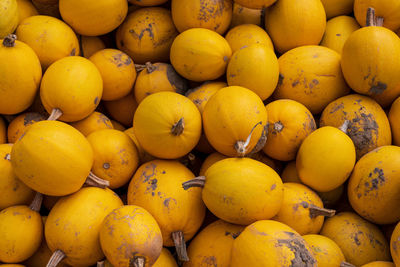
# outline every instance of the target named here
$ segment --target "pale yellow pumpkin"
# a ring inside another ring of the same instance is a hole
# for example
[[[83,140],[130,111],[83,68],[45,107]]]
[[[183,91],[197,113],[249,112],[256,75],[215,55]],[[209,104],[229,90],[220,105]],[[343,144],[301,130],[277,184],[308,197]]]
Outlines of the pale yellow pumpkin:
[[[331,19],[331,18],[343,15],[347,15],[351,13],[353,9],[354,0],[321,0],[322,3],[324,7],[326,13],[327,19]]]
[[[244,24],[253,24],[255,25],[260,26],[265,23],[262,20],[262,9],[253,9],[245,7],[239,4],[235,1],[234,0],[233,6],[233,10],[231,23],[230,28],[236,27],[236,26]]]
[[[22,20],[28,17],[32,16],[39,15],[39,14],[36,8],[32,3],[30,0],[17,0],[18,14],[18,24],[20,24]]]
[[[41,121],[46,119],[44,116],[39,113],[33,112],[28,112],[19,115],[11,121],[7,129],[7,138],[9,143],[15,143],[24,133],[28,127],[36,122]]]
[[[18,24],[18,5],[16,0],[3,0],[0,4],[0,39],[4,38],[9,34],[13,33],[16,28]]]
[[[322,235],[312,234],[302,236],[306,242],[309,246],[317,262],[318,266],[323,267],[335,267],[342,266],[341,263],[345,262],[345,258],[343,253],[338,245],[331,239]]]
[[[113,129],[113,126],[110,119],[102,113],[96,111],[84,119],[82,120],[70,123],[70,125],[77,129],[79,131],[85,136],[87,136],[92,133],[99,130],[108,129]]]
[[[383,20],[383,26],[389,29],[394,31],[400,28],[400,2],[393,0],[387,0],[383,1],[379,0],[354,0],[354,15],[358,22],[362,26],[366,26],[367,8],[371,7],[375,9],[375,13],[377,17]]]
[[[106,48],[105,44],[101,38],[94,36],[81,36],[80,39],[80,44],[82,51],[82,56],[89,58],[95,53]]]
[[[152,267],[178,267],[178,266],[174,258],[169,250],[165,248],[163,248],[161,254]]]
[[[253,44],[263,44],[272,49],[274,49],[272,42],[268,34],[260,27],[256,25],[252,24],[243,24],[233,28],[229,30],[225,37],[231,48],[233,53],[242,48],[247,47]]]
[[[136,111],[138,105],[135,99],[135,97],[133,93],[131,93],[126,96],[120,99],[119,99],[112,101],[104,101],[102,102],[104,105],[110,116],[119,122],[126,126],[132,126],[133,118]]]

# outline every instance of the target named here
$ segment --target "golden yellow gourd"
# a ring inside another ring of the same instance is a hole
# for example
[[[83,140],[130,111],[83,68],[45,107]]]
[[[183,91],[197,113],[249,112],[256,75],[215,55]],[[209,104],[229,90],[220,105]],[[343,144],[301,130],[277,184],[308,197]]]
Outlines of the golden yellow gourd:
[[[269,36],[264,29],[256,25],[252,24],[243,24],[233,28],[229,30],[225,37],[231,48],[233,53],[242,48],[248,47],[253,44],[262,44],[272,49],[274,49],[272,42]]]
[[[139,143],[135,135],[133,127],[132,127],[125,130],[124,133],[129,136],[134,143],[138,153],[139,159],[141,164],[152,160],[155,159],[154,157],[147,153]]]
[[[146,210],[138,206],[130,205],[126,205],[114,210],[105,217],[100,227],[99,234],[101,247],[106,257],[114,267],[134,265],[139,267],[152,266],[160,255],[162,250],[162,238],[161,231],[154,217]]]
[[[371,262],[361,266],[362,267],[395,267],[394,263],[393,262],[385,261],[373,261],[375,262]]]
[[[303,238],[309,246],[316,260],[319,267],[336,267],[341,266],[341,263],[345,262],[345,258],[343,253],[338,245],[331,239],[327,237],[320,235],[314,234],[302,235]]]
[[[223,82],[215,81],[216,82],[208,81],[210,82],[205,82],[199,86],[194,88],[187,91],[185,95],[196,105],[202,115],[204,108],[206,104],[211,97],[213,95],[220,89],[226,87],[227,87],[227,83]]]
[[[153,265],[152,267],[178,267],[178,266],[174,258],[169,250],[165,248],[163,248],[161,254],[157,260]]]
[[[29,45],[36,53],[44,69],[48,68],[51,64],[60,59],[69,56],[78,56],[80,53],[79,43],[76,35],[72,29],[65,23],[61,20],[50,16],[37,15],[39,16],[32,16],[25,19],[21,22],[17,28],[16,32],[18,39]]]
[[[259,9],[271,6],[273,4],[277,1],[275,0],[235,0],[235,2],[236,2],[244,7],[254,9]]]
[[[113,129],[113,126],[110,119],[106,116],[99,112],[95,111],[87,117],[82,120],[70,123],[71,127],[72,126],[79,131],[86,137],[90,134],[96,131],[100,130],[109,129]]]
[[[28,17],[32,16],[39,15],[38,11],[31,1],[29,0],[17,0],[18,16],[18,24],[20,24],[22,20],[23,20]]]
[[[131,93],[126,96],[120,99],[119,99],[112,101],[103,101],[103,103],[110,116],[117,121],[128,127],[132,126],[133,118],[138,105],[135,99],[135,97],[133,93]]]
[[[390,123],[390,126],[392,134],[393,140],[393,144],[399,146],[400,144],[400,124],[398,119],[400,115],[400,98],[397,98],[392,104],[388,114],[388,118]]]
[[[82,51],[82,56],[86,57],[84,58],[89,58],[95,53],[106,48],[105,44],[102,39],[96,36],[81,36],[80,39],[80,44]]]
[[[7,131],[8,129],[4,119],[1,116],[0,118],[0,144],[8,143],[7,142]],[[12,143],[11,140],[10,143]]]
[[[179,34],[174,40],[171,47],[170,58],[171,63],[175,69],[180,75],[189,80],[198,82],[217,79],[224,74],[229,60],[231,56],[232,52],[228,42],[221,36],[212,30],[200,28],[193,28]]]
[[[7,129],[7,138],[9,143],[15,143],[26,130],[29,126],[39,121],[45,120],[46,118],[42,115],[40,113],[34,112],[28,112],[19,115],[11,121]]]
[[[321,0],[325,10],[327,19],[331,19],[331,18],[343,15],[347,15],[351,13],[353,9],[354,0]]]
[[[376,0],[354,0],[354,15],[358,22],[362,26],[366,26],[367,8],[371,7],[375,9],[375,13],[379,20],[383,20],[383,26],[393,31],[397,30],[400,26],[400,3],[395,0],[388,0],[384,1]]]
[[[239,4],[235,1],[234,0],[233,6],[233,10],[231,23],[230,28],[236,27],[236,26],[244,24],[253,24],[259,26],[265,22],[262,22],[262,9],[253,9],[245,7]]]
[[[224,155],[217,152],[215,152],[211,154],[207,156],[207,157],[203,162],[201,166],[199,174],[200,176],[204,176],[208,168],[218,161],[228,158],[228,157]]]
[[[4,38],[9,34],[13,33],[16,28],[18,24],[18,5],[16,0],[5,0],[0,3],[0,39]]]

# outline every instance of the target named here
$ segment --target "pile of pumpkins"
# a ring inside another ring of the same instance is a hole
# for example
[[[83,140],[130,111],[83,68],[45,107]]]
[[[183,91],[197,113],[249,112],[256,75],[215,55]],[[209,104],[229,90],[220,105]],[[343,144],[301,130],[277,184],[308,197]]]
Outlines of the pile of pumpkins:
[[[0,0],[0,266],[54,267],[59,266],[193,267],[198,266],[241,267],[246,266],[329,267],[387,267],[400,266],[400,18],[400,2],[395,0],[70,0]]]

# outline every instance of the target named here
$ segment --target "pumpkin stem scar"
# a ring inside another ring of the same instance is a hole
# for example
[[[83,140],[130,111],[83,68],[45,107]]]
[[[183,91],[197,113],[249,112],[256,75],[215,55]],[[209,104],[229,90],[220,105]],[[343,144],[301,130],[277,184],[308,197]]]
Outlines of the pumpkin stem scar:
[[[102,188],[104,189],[105,188],[109,186],[109,181],[102,179],[96,176],[94,173],[90,172],[85,182],[86,185]]]
[[[251,138],[255,128],[259,125],[263,125],[262,124],[261,120],[260,122],[256,123],[251,130],[250,134],[249,135],[246,140],[247,141],[241,141],[241,140],[236,142],[235,145],[235,149],[237,152],[239,157],[244,157],[247,151],[248,145],[250,144]]]
[[[309,206],[310,216],[312,218],[316,218],[314,217],[321,216],[332,217],[335,215],[336,211],[332,209],[327,209],[316,206],[312,204]]]
[[[147,72],[150,74],[151,73],[157,69],[157,67],[152,64],[150,63],[152,62],[146,62],[145,64]]]
[[[106,163],[103,164],[103,168],[105,169],[109,169],[110,168],[110,164],[106,162]]]
[[[97,262],[97,265],[95,266],[100,267],[104,267],[105,265],[105,261],[101,261]]]
[[[54,252],[49,260],[49,261],[46,266],[47,267],[56,267],[66,256],[66,255],[63,251],[58,249],[59,250],[54,251]]]
[[[15,46],[15,42],[17,38],[18,37],[14,34],[10,34],[6,36],[3,41],[3,46],[8,47],[13,47]]]
[[[42,204],[43,197],[41,193],[37,192],[36,192],[35,196],[30,205],[29,208],[34,211],[39,212],[40,209]]]
[[[182,188],[183,186],[184,190],[187,190],[192,187],[204,187],[206,179],[206,177],[204,176],[199,176],[197,177],[192,179],[188,181],[182,183]]]
[[[171,133],[176,136],[178,136],[182,134],[184,130],[184,118],[182,117],[179,121],[172,126]]]
[[[353,264],[346,262],[341,262],[340,267],[355,267]]]
[[[177,231],[172,233],[172,238],[174,242],[178,257],[179,260],[182,261],[189,261],[189,258],[187,254],[186,248],[186,244],[184,239],[184,235],[182,231]]]
[[[135,256],[134,258],[130,260],[129,267],[144,267],[145,265],[145,258],[140,256]]]
[[[54,121],[61,117],[63,114],[63,113],[59,108],[55,108],[53,109],[52,109],[51,113],[47,120]]]
[[[345,120],[343,124],[339,127],[339,131],[340,130],[345,133],[347,133],[347,131],[349,127],[350,122],[349,120]]]

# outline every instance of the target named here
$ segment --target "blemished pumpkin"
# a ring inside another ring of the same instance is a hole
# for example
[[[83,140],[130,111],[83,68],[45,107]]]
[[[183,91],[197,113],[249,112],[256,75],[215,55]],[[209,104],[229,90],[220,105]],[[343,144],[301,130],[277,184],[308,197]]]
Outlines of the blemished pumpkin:
[[[188,248],[188,254],[190,261],[184,263],[183,267],[192,267],[212,265],[217,266],[230,266],[231,256],[231,249],[234,241],[245,227],[240,225],[231,224],[221,220],[217,220],[206,227],[192,240]]]
[[[128,0],[129,3],[139,6],[155,6],[160,5],[168,1],[169,0]]]
[[[113,126],[110,119],[102,113],[95,111],[87,117],[82,120],[70,123],[71,127],[72,126],[79,131],[86,137],[90,134],[96,131],[106,129],[113,129]]]
[[[232,16],[232,0],[205,0],[201,1],[193,0],[173,0],[171,3],[171,10],[173,21],[178,31],[181,32],[193,28],[204,28],[212,30],[222,35],[228,28],[230,24]]]
[[[65,259],[65,263],[74,266],[91,266],[104,257],[99,238],[99,233],[101,225],[105,217],[115,209],[123,206],[121,199],[110,189],[103,189],[95,187],[85,187],[75,193],[60,199],[51,210],[45,224],[45,237],[48,245],[53,254],[47,265],[49,267],[55,267],[61,260]]]
[[[236,0],[234,1],[244,7],[252,9],[259,9],[271,6],[273,4],[277,1],[275,0]]]
[[[252,24],[243,24],[233,28],[229,30],[225,37],[231,48],[233,53],[242,48],[247,47],[253,44],[261,44],[265,45],[273,50],[274,48],[271,40],[269,36],[264,29],[256,25]]]
[[[136,138],[145,151],[154,156],[159,158],[170,159],[176,159],[189,153],[196,145],[200,138],[202,126],[201,117],[200,113],[192,101],[186,97],[173,92],[159,92],[146,97],[139,105],[135,113],[133,121],[133,127]]]
[[[188,85],[185,79],[178,74],[176,72],[170,64],[164,63],[156,63],[152,64],[149,62],[147,62],[139,73],[134,86],[134,91],[136,102],[139,103],[146,97],[151,94],[163,91],[169,91],[178,93],[183,94],[187,91]]]
[[[228,42],[220,35],[212,30],[200,28],[193,28],[181,33],[173,40],[170,53],[170,59],[171,63],[177,72],[186,79],[199,82],[217,79],[224,74],[229,60],[232,54],[232,52]]]
[[[162,248],[162,250],[161,254],[152,267],[178,267],[178,266],[174,258],[169,250],[165,248]]]
[[[124,20],[128,11],[128,3],[124,0],[115,0],[111,1],[105,0],[59,0],[59,8],[62,19],[72,27],[78,34],[89,36],[94,36],[103,35],[110,32],[118,27]]]
[[[274,44],[275,49],[282,54],[289,50],[300,46],[309,45],[319,45],[325,31],[326,23],[326,16],[324,8],[320,0],[302,0],[294,2],[290,0],[279,0],[277,3],[266,10],[265,21],[265,26]]]
[[[390,124],[392,135],[393,140],[393,144],[399,146],[400,144],[400,122],[398,118],[400,118],[400,98],[399,96],[392,104],[390,110],[388,114],[388,117]]]
[[[40,98],[47,112],[52,115],[48,118],[53,120],[57,119],[68,122],[78,121],[83,119],[90,115],[96,108],[100,102],[103,90],[103,84],[101,74],[95,65],[89,60],[83,57],[75,56],[71,56],[60,59],[55,62],[48,68],[43,76],[40,87]]]
[[[209,82],[205,82],[199,86],[194,88],[187,91],[185,95],[196,105],[202,115],[204,108],[210,98],[220,89],[228,86],[227,83],[223,82],[215,81],[214,82],[210,81]]]
[[[136,111],[138,105],[135,99],[133,92],[131,92],[131,93],[124,97],[123,98],[112,101],[104,101],[102,102],[111,117],[112,118],[126,126],[130,127],[132,125],[134,114]]]
[[[82,56],[89,59],[92,55],[98,51],[102,50],[106,48],[105,44],[102,39],[96,36],[81,36],[80,39],[80,44],[82,51]]]
[[[80,55],[80,49],[77,37],[73,30],[65,23],[61,20],[50,16],[36,15],[38,16],[32,16],[25,19],[20,23],[16,30],[16,32],[18,39],[30,46],[36,53],[44,69],[48,68],[51,64],[60,59],[69,56],[76,56]]]
[[[116,43],[118,48],[128,54],[136,63],[143,64],[147,62],[168,62],[172,42],[178,33],[172,20],[171,12],[165,8],[157,7],[149,7],[147,8],[141,8],[128,15],[124,22],[118,29],[116,36]]]
[[[400,4],[398,1],[394,0],[378,1],[380,0],[354,0],[354,15],[358,22],[362,27],[367,25],[366,21],[367,11],[369,7],[375,8],[375,13],[379,21],[383,22],[383,24],[379,25],[387,28],[393,31],[397,30],[400,26]]]
[[[131,265],[139,267],[152,266],[160,255],[162,250],[162,238],[161,231],[156,221],[152,215],[142,207],[131,205],[126,205],[114,210],[105,217],[100,227],[99,236],[101,247],[107,259],[114,266],[127,266]],[[121,243],[126,245],[121,247]]]
[[[279,67],[278,60],[273,50],[268,46],[261,44],[252,44],[247,47],[241,48],[234,53],[228,64],[226,74],[228,86],[241,86],[251,90],[257,94],[262,100],[266,100],[274,91],[278,83],[279,75]]]
[[[249,266],[270,267],[283,266],[281,267],[298,266],[316,267],[317,263],[310,247],[302,237],[298,233],[288,226],[282,223],[270,220],[260,220],[246,227],[239,236],[233,242],[231,262],[230,267],[236,267]]]
[[[335,17],[343,15],[347,15],[351,13],[353,10],[354,0],[321,0],[322,3],[324,7],[326,14],[326,16],[328,20]]]
[[[239,4],[235,1],[234,0],[233,6],[233,10],[230,28],[236,27],[236,26],[244,24],[253,24],[259,26],[260,26],[265,23],[262,20],[262,9],[255,9],[247,8]]]
[[[268,116],[268,131],[267,140],[263,150],[270,157],[283,161],[287,161],[294,160],[301,144],[308,135],[316,129],[316,124],[313,116],[309,110],[303,105],[296,101],[288,99],[281,99],[272,102],[266,105],[266,108]]]
[[[31,1],[27,0],[17,0],[18,16],[18,24],[20,24],[22,20],[23,20],[28,17],[32,16],[39,15],[38,11]]]
[[[29,46],[22,42],[18,41],[16,35],[10,35],[0,40],[0,62],[7,62],[7,64],[0,64],[0,71],[1,75],[0,80],[0,114],[17,114],[27,109],[33,102],[39,87],[40,81],[42,77],[42,70],[39,59],[33,50]]]
[[[340,54],[333,50],[322,46],[303,46],[290,50],[278,58],[280,72],[280,80],[276,89],[273,95],[275,99],[290,99],[295,100],[306,106],[313,114],[318,114],[332,101],[349,93],[350,91],[343,76],[340,63],[341,59]]]
[[[385,261],[390,260],[390,250],[388,242],[379,228],[375,225],[363,219],[353,212],[341,212],[332,217],[327,219],[324,224],[320,234],[333,240],[341,249],[345,257],[347,262],[356,266],[360,266],[369,262],[378,260]]]
[[[7,131],[8,129],[4,119],[0,116],[0,144],[8,143],[7,142]],[[11,141],[8,142],[12,143]]]
[[[7,130],[7,139],[9,143],[15,143],[26,130],[29,126],[39,121],[45,120],[46,118],[42,115],[40,113],[34,112],[27,112],[19,115],[10,122],[8,127]]]
[[[259,151],[264,145],[267,123],[267,113],[264,104],[257,94],[250,90],[239,86],[229,86],[218,90],[209,100],[204,108],[203,115],[203,126],[207,139],[214,148],[219,152],[225,155],[233,157],[238,156],[243,156],[252,152]]]
[[[142,207],[152,214],[160,227],[162,233],[164,246],[175,246],[178,254],[178,258],[183,261],[188,261],[185,242],[191,239],[196,233],[202,224],[205,214],[205,207],[201,197],[201,189],[196,187],[185,191],[182,187],[182,183],[193,178],[194,174],[182,164],[177,161],[165,160],[153,160],[140,166],[133,177],[128,188],[128,204]]]
[[[5,0],[7,1],[2,1],[0,4],[0,39],[4,38],[8,35],[14,32],[18,24],[18,5],[16,0]]]

